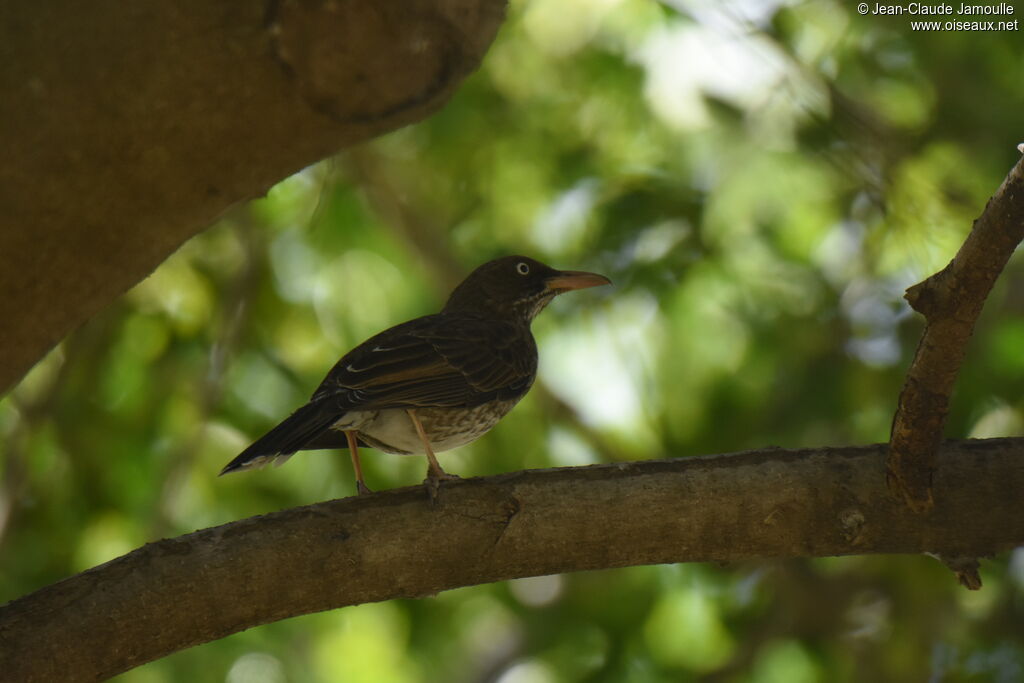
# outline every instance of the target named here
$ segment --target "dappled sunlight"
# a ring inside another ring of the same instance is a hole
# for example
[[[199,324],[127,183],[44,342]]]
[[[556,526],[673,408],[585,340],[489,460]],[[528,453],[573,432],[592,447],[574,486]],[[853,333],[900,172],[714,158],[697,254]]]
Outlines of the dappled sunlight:
[[[947,264],[1016,157],[1022,107],[1018,33],[928,34],[858,14],[848,2],[512,0],[505,24],[481,67],[434,116],[288,177],[186,244],[146,279],[59,344],[0,404],[0,589],[5,601],[154,541],[250,516],[355,494],[352,466],[346,450],[301,451],[282,467],[217,476],[222,465],[305,402],[340,356],[370,336],[405,320],[439,311],[453,284],[489,258],[521,252],[559,268],[602,272],[613,284],[560,297],[532,323],[540,356],[537,384],[506,418],[477,442],[438,456],[446,470],[467,477],[542,468],[731,452],[749,448],[842,445],[883,441],[923,322],[902,297],[906,288]],[[678,681],[1015,680],[1024,669],[1021,623],[1024,551],[984,564],[985,590],[963,592],[934,559],[872,556],[805,561],[641,567],[530,578],[445,592],[432,598],[363,605],[259,627],[126,673],[123,683],[179,680],[566,683],[577,681]],[[1017,256],[996,288],[975,331],[951,406],[946,436],[977,438],[1024,434],[1024,260]],[[374,490],[420,484],[425,462],[366,449],[363,466]],[[437,552],[450,552],[443,529],[436,530]]]

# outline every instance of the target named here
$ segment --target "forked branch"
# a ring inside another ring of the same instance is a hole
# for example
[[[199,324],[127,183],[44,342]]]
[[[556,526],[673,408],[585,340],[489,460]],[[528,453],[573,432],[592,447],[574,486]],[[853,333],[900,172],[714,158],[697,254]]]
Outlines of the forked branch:
[[[933,483],[951,394],[977,319],[988,295],[1011,255],[1024,236],[1024,163],[1023,159],[1015,165],[972,228],[960,250],[945,268],[907,290],[905,297],[913,308],[925,316],[926,325],[900,395],[892,427],[887,468],[890,489],[917,513],[927,511],[934,506]]]

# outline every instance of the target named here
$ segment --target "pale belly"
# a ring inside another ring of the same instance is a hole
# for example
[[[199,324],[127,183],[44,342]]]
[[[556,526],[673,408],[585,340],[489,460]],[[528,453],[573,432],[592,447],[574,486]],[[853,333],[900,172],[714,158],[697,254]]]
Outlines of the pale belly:
[[[491,403],[468,409],[462,408],[416,408],[415,412],[427,435],[433,452],[442,452],[462,446],[475,440],[487,432],[514,407],[517,401],[505,401],[498,404]],[[426,450],[406,409],[388,409],[377,411],[352,411],[332,425],[333,430],[355,430],[366,444],[384,452],[406,455],[423,454]]]

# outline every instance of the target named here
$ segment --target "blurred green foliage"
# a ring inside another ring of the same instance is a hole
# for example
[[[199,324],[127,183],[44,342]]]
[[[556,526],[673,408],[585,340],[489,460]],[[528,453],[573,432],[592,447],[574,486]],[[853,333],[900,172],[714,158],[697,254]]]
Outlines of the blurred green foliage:
[[[851,2],[653,2],[643,0],[518,0],[480,71],[432,118],[301,172],[191,241],[144,282],[61,344],[1,403],[0,599],[14,598],[152,540],[265,512],[354,493],[348,457],[327,451],[302,454],[280,469],[216,478],[222,464],[304,400],[339,355],[383,327],[435,310],[468,269],[498,254],[525,252],[560,267],[595,269],[613,278],[615,290],[593,290],[560,300],[534,323],[542,355],[539,386],[497,429],[473,445],[441,457],[449,470],[468,476],[537,467],[703,454],[775,445],[791,447],[886,441],[896,398],[922,324],[901,299],[903,289],[946,264],[1018,155],[1024,76],[1021,33],[912,32],[907,17],[858,16]],[[427,600],[373,604],[275,623],[171,656],[120,677],[125,683],[331,681],[558,683],[573,681],[1018,681],[1024,678],[1024,552],[984,563],[985,590],[969,594],[936,562],[924,557],[859,557],[728,566],[657,566],[532,579],[452,591]],[[1024,267],[1014,258],[987,305],[957,387],[947,432],[951,436],[1019,435],[1024,429]],[[364,459],[370,486],[386,488],[420,481],[422,461],[370,453]]]

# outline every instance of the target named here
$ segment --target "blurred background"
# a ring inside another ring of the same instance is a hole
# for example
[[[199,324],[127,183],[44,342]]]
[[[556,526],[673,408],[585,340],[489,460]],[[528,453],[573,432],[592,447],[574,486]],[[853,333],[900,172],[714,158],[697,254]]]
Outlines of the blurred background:
[[[0,402],[0,601],[9,600],[158,539],[258,514],[355,493],[348,455],[327,451],[299,454],[284,467],[217,478],[221,466],[305,400],[340,354],[384,327],[439,309],[450,289],[474,266],[500,254],[525,253],[558,267],[601,271],[616,284],[558,299],[533,325],[542,354],[538,385],[485,439],[440,457],[447,470],[469,477],[529,468],[697,455],[760,448],[885,442],[902,380],[923,325],[901,299],[904,289],[946,264],[1019,155],[1024,74],[1022,32],[914,32],[907,17],[859,16],[852,3],[780,1],[512,0],[506,23],[482,66],[438,115],[298,173],[188,243],[144,282],[63,342]],[[430,599],[367,605],[278,622],[179,653],[118,677],[123,683],[338,681],[554,683],[582,681],[1019,681],[1024,679],[1024,551],[983,563],[984,590],[968,593],[942,565],[926,557],[852,557],[731,565],[656,566],[530,579],[451,591]],[[950,437],[1021,435],[1024,430],[1024,267],[1015,257],[986,305],[954,396],[947,432]],[[424,462],[370,451],[363,458],[370,487],[381,489],[421,482]]]

